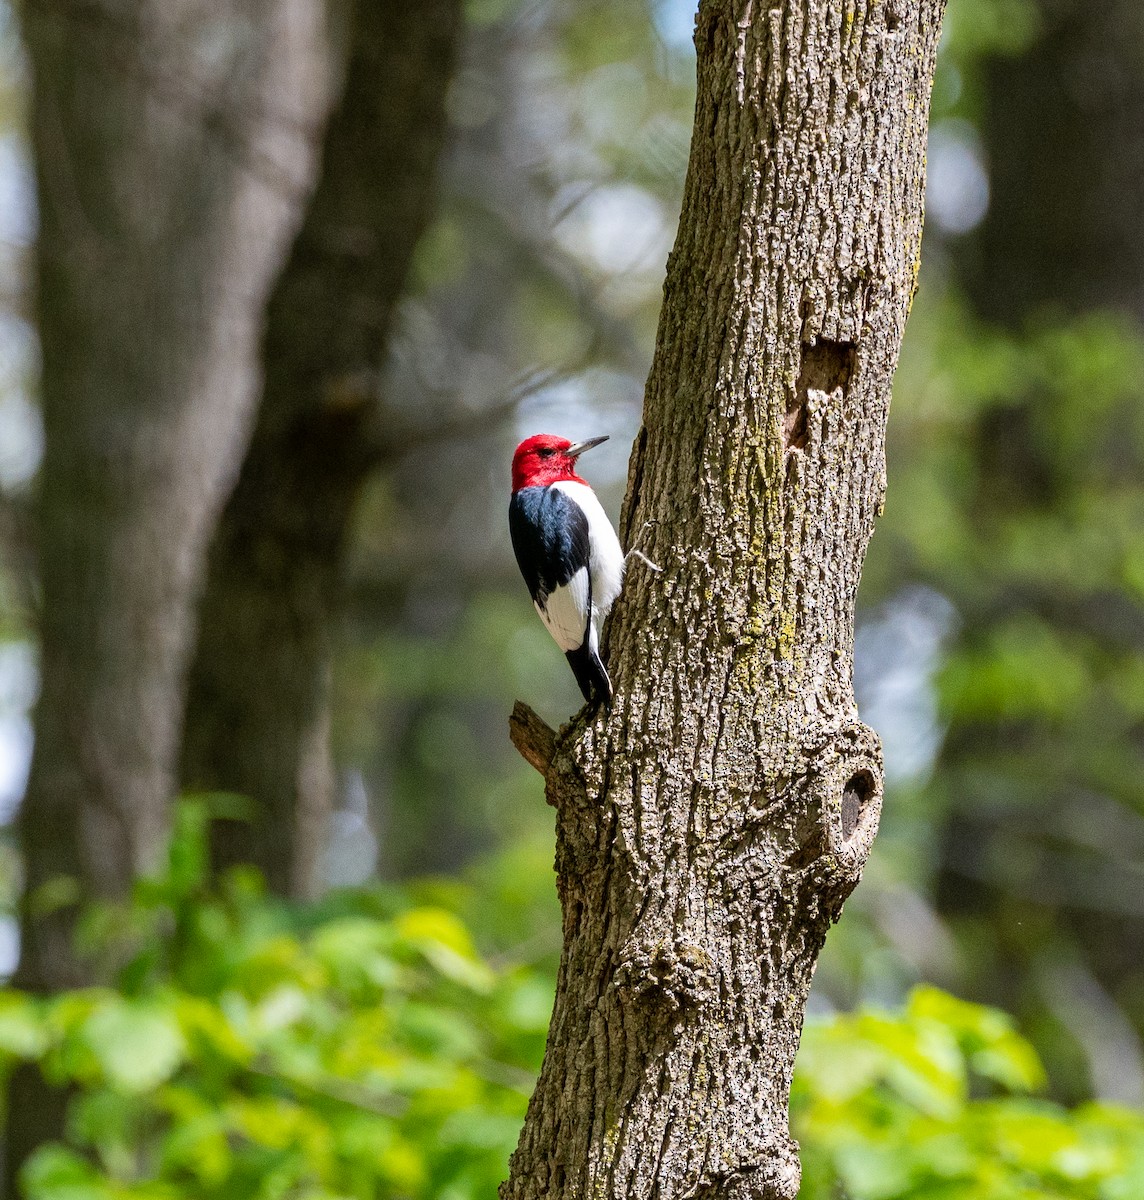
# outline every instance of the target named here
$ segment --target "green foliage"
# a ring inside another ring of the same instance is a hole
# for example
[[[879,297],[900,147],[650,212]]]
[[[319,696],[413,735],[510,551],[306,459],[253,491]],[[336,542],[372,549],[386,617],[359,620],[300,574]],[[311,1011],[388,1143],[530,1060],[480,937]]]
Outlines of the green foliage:
[[[796,1133],[804,1147],[804,1200],[845,1196],[857,1200],[1113,1200],[1140,1195],[1144,1182],[1144,1118],[1137,1112],[1091,1103],[1071,1112],[1034,1096],[1044,1085],[1043,1068],[1031,1048],[1004,1015],[926,987],[915,989],[901,1014],[867,1011],[806,1026],[792,1100]]]
[[[73,1089],[66,1143],[41,1147],[23,1173],[27,1200],[336,1200],[415,1196],[459,1200],[491,1197],[505,1171],[543,1049],[553,990],[553,957],[532,912],[539,884],[550,890],[552,877],[519,857],[484,872],[480,894],[458,881],[428,881],[403,891],[347,891],[317,905],[289,907],[266,897],[249,873],[233,873],[214,891],[203,883],[205,805],[185,805],[167,876],[141,884],[131,907],[94,913],[84,933],[89,949],[116,963],[113,986],[83,989],[40,1001],[13,991],[0,993],[0,1062],[36,1061],[49,1079]],[[1144,1117],[1092,1104],[1072,1113],[1033,1097],[1045,1085],[1040,1061],[1006,1016],[922,987],[901,1012],[866,1012],[808,1023],[793,1090],[794,1129],[803,1144],[806,1200],[996,1200],[1058,1197],[1127,1200],[1144,1186]],[[460,911],[467,908],[491,944],[516,942],[544,952],[538,961],[481,952]]]
[[[169,873],[141,885],[129,910],[102,909],[85,927],[87,948],[117,962],[114,987],[81,989],[42,1002],[11,991],[0,996],[0,1050],[7,1061],[37,1059],[48,1079],[75,1087],[66,1145],[43,1148],[26,1167],[25,1183],[29,1200],[94,1200],[98,1197],[294,1198],[405,1196],[477,1197],[493,1195],[520,1125],[552,1006],[550,976],[530,966],[486,963],[455,910],[405,894],[375,890],[335,896],[317,907],[289,907],[267,898],[249,873],[234,873],[213,893],[202,882],[204,807],[185,806]]]

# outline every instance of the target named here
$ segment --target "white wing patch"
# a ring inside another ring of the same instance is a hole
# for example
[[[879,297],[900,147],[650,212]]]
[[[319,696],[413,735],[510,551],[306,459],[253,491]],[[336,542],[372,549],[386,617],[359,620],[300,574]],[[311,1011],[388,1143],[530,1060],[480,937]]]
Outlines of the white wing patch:
[[[590,487],[574,481],[561,481],[551,485],[573,500],[587,516],[589,528],[589,563],[592,579],[592,602],[596,611],[593,623],[597,628],[612,606],[622,587],[625,560],[617,535],[597,497]]]
[[[547,629],[562,651],[566,652],[577,649],[583,644],[589,621],[589,575],[587,567],[583,567],[574,574],[567,584],[559,586],[542,603],[536,603],[536,609]]]

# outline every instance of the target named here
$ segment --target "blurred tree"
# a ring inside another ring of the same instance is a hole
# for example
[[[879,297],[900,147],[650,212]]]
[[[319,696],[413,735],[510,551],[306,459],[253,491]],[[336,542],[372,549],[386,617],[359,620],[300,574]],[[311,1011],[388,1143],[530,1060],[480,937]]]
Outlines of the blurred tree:
[[[379,375],[395,310],[419,236],[431,213],[435,168],[445,134],[445,101],[459,34],[460,0],[409,5],[402,0],[375,0],[353,6],[344,92],[326,136],[320,181],[294,249],[270,299],[263,350],[266,380],[252,443],[215,537],[188,700],[182,776],[187,787],[231,791],[254,801],[249,819],[219,822],[214,843],[218,864],[255,863],[278,892],[306,895],[316,891],[334,790],[329,703],[331,645],[351,519],[363,482],[388,449],[379,408]]]
[[[44,0],[23,8],[24,29],[34,77],[32,120],[40,209],[37,280],[45,451],[39,483],[39,550],[41,677],[34,758],[20,822],[26,880],[20,983],[37,992],[74,984],[82,975],[70,938],[81,900],[123,894],[162,851],[174,791],[184,678],[207,539],[241,453],[258,393],[257,344],[265,298],[315,177],[316,138],[327,110],[331,67],[328,14],[319,0],[244,0],[223,10],[211,0],[134,0],[126,4],[75,4]],[[9,1098],[9,1168],[50,1128],[56,1115],[35,1076],[21,1073]]]
[[[947,812],[935,898],[961,945],[959,988],[1020,1013],[1065,1094],[1144,1102],[1144,916],[1139,865],[1144,848],[1144,696],[1137,681],[1144,640],[1139,534],[1144,506],[1144,424],[1140,420],[1144,358],[1144,253],[1138,231],[1144,216],[1144,8],[1131,1],[1038,0],[1027,6],[1019,55],[990,53],[977,63],[976,114],[990,187],[989,209],[978,231],[950,248],[952,270],[965,284],[971,308],[991,325],[962,316],[964,336],[942,339],[963,364],[960,477],[945,490],[958,512],[961,534],[924,565],[928,583],[954,602],[957,623],[938,682],[948,727],[932,789]]]
[[[813,967],[827,930],[856,883],[876,831],[883,784],[878,740],[856,717],[851,676],[854,601],[862,559],[885,491],[884,438],[891,382],[918,270],[928,97],[943,6],[939,0],[855,4],[843,21],[829,0],[792,0],[767,10],[724,0],[702,0],[696,28],[698,91],[691,156],[640,431],[630,465],[624,534],[664,567],[654,575],[634,563],[612,627],[610,664],[618,691],[611,711],[590,713],[555,737],[534,714],[518,709],[515,736],[530,761],[545,770],[548,799],[557,810],[557,866],[565,942],[544,1065],[502,1197],[523,1200],[552,1195],[791,1198],[799,1191],[799,1167],[786,1118],[791,1074]]]
[[[967,279],[974,306],[989,319],[1017,329],[1038,309],[1072,314],[1117,307],[1144,319],[1144,247],[1138,234],[1144,210],[1144,9],[1133,0],[1107,0],[1098,6],[1079,0],[1032,0],[1030,6],[1035,30],[1018,55],[988,55],[976,67],[982,78],[980,124],[990,183],[989,210],[980,228],[958,254],[960,272]]]

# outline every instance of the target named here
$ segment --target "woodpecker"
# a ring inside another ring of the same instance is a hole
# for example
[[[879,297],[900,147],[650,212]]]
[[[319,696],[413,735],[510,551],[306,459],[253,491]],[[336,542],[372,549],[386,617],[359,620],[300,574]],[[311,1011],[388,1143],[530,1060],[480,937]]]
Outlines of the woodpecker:
[[[599,629],[622,587],[625,559],[617,535],[590,485],[575,473],[581,453],[607,440],[605,435],[575,444],[553,435],[538,434],[519,444],[512,461],[512,495],[509,512],[510,533],[516,559],[540,618],[568,660],[585,700],[611,704],[611,682],[599,655]]]

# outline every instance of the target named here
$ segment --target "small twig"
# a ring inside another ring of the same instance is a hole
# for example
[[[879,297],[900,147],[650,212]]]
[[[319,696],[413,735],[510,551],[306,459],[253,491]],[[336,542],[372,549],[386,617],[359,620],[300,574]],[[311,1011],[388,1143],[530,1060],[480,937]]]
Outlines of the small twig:
[[[663,568],[652,561],[641,551],[637,549],[630,549],[625,556],[625,561],[633,557],[641,560],[652,572],[661,573]]]
[[[251,1063],[246,1064],[245,1069],[249,1074],[293,1089],[298,1093],[343,1104],[380,1116],[394,1118],[402,1116],[408,1107],[408,1098],[390,1093],[380,1093],[355,1081],[324,1075],[310,1080],[278,1068],[272,1060],[261,1057]]]
[[[635,546],[631,546],[624,555],[625,563],[633,557],[640,560],[651,570],[656,573],[662,573],[663,568],[654,562],[641,550]],[[635,540],[642,540],[644,533],[656,523],[648,519],[643,525]]]
[[[522,757],[542,775],[546,777],[555,749],[556,733],[527,705],[518,700],[514,706],[509,722],[510,739]]]

